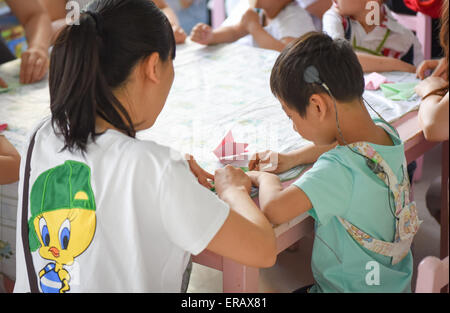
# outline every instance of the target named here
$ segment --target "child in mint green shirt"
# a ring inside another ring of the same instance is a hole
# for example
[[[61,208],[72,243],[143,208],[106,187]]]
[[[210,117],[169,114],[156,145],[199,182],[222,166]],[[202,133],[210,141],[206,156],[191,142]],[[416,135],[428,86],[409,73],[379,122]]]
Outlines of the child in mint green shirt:
[[[282,108],[292,121],[294,129],[304,138],[311,141],[316,145],[288,154],[280,154],[270,151],[256,154],[249,165],[251,182],[260,188],[259,197],[262,210],[273,224],[283,224],[306,211],[315,219],[315,238],[311,263],[315,282],[307,292],[410,292],[413,266],[410,244],[420,224],[414,204],[409,202],[409,183],[403,144],[395,130],[385,122],[372,119],[363,102],[364,82],[363,71],[350,45],[342,40],[333,40],[325,34],[310,33],[293,42],[279,56],[272,71],[271,82],[272,91],[282,104]],[[314,166],[290,187],[283,189],[278,177],[266,171],[281,172],[299,163],[315,162]],[[256,171],[263,168],[266,172]]]

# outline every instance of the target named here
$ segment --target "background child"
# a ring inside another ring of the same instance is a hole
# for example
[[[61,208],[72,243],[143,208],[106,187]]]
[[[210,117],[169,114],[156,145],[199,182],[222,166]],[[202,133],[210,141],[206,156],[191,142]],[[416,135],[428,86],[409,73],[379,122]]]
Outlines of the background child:
[[[325,34],[308,34],[294,42],[281,53],[272,71],[271,86],[274,95],[280,100],[283,109],[292,121],[295,129],[300,135],[325,151],[310,170],[291,186],[283,190],[278,176],[263,172],[249,172],[252,182],[259,187],[259,198],[262,209],[272,223],[280,225],[307,211],[316,220],[316,229],[312,260],[312,267],[315,283],[309,292],[410,292],[412,270],[412,256],[408,246],[404,257],[394,258],[367,247],[366,242],[382,241],[386,243],[393,243],[396,236],[396,224],[398,205],[394,208],[391,202],[391,190],[375,173],[388,173],[388,167],[392,169],[391,181],[398,180],[402,186],[409,190],[403,144],[390,126],[384,122],[381,127],[373,121],[362,100],[364,89],[363,71],[350,45],[344,40],[334,41]],[[368,262],[375,262],[379,268],[380,283],[369,284],[366,277]],[[381,170],[368,155],[368,151],[376,151],[385,162]],[[350,236],[350,230],[354,230],[360,237]],[[311,67],[315,67],[317,75],[311,75]],[[344,221],[351,223],[351,228],[344,227]],[[258,158],[250,166],[260,165]],[[309,154],[309,158],[314,159],[318,155]],[[365,152],[355,147],[364,146]],[[339,145],[330,151],[336,141]],[[418,223],[416,219],[411,225]]]
[[[0,185],[4,184],[8,184],[16,182],[19,178],[19,174],[20,156],[19,154],[9,141],[0,133]]]
[[[39,0],[44,6],[47,10],[51,18],[53,31],[52,36],[53,38],[52,43],[57,37],[59,32],[66,24],[66,17],[67,13],[66,6],[68,0]],[[174,32],[176,43],[183,43],[187,37],[183,29],[179,26],[179,22],[177,16],[170,6],[169,7],[165,0],[147,0],[150,1],[154,1],[157,6],[165,13],[171,23]],[[91,0],[75,0],[79,5],[81,11]],[[69,6],[70,9],[73,10],[73,8]]]
[[[192,41],[202,44],[209,45],[234,42],[239,40],[240,43],[255,46],[262,48],[280,51],[291,41],[307,32],[315,30],[312,20],[308,13],[299,6],[295,1],[289,0],[250,0],[251,7],[242,17],[238,24],[227,26],[223,26],[215,30],[208,25],[201,23],[195,26],[190,35]],[[252,8],[261,9],[260,15]]]
[[[199,183],[180,154],[154,142],[137,140],[134,133],[152,126],[163,108],[174,79],[173,61],[176,47],[171,26],[165,15],[149,0],[95,0],[88,5],[86,13],[81,14],[80,25],[67,26],[61,32],[52,50],[49,76],[51,120],[45,120],[32,135],[29,148],[33,156],[23,162],[19,198],[15,292],[37,291],[50,292],[180,292],[183,276],[192,254],[198,254],[206,248],[220,255],[254,267],[272,267],[276,258],[275,236],[271,225],[249,196],[251,181],[242,170],[229,167],[215,171],[215,186],[220,198]],[[22,196],[27,183],[31,192],[23,220],[28,223],[22,224]],[[33,261],[26,264],[26,255]],[[26,171],[28,161],[32,171]]]
[[[333,0],[334,6],[327,11],[323,18],[323,31],[335,39],[340,38],[348,40],[352,45],[365,72],[374,72],[401,71],[414,73],[418,65],[422,62],[424,57],[422,52],[420,43],[412,31],[401,25],[395,20],[387,7],[383,4],[383,0],[370,1],[368,0]],[[374,7],[374,2],[379,4]],[[376,24],[378,19],[379,25]]]
[[[42,79],[48,71],[49,56],[48,51],[50,44],[51,33],[50,20],[45,10],[40,4],[38,0],[7,0],[6,2],[25,30],[28,47],[26,51],[22,53],[21,59],[20,78],[20,83],[25,84],[33,83]],[[13,60],[14,56],[9,51],[7,47],[2,48],[4,40],[0,38],[0,64]],[[7,84],[0,77],[0,87],[6,88]]]

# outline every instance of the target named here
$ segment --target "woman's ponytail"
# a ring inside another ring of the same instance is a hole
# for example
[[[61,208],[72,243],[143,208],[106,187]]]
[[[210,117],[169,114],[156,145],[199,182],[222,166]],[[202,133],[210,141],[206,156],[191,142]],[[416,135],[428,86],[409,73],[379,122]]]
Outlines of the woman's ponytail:
[[[135,136],[135,129],[127,112],[114,95],[112,90],[125,82],[135,64],[153,52],[158,52],[164,60],[168,58],[172,49],[172,59],[175,55],[175,45],[170,25],[164,15],[150,0],[98,0],[92,2],[80,17],[78,25],[66,26],[59,35],[52,50],[49,80],[52,120],[55,131],[64,137],[65,144],[64,149],[85,151],[90,136],[94,141],[97,134],[95,130],[97,115],[118,129],[133,137]],[[151,29],[143,30],[147,26]]]

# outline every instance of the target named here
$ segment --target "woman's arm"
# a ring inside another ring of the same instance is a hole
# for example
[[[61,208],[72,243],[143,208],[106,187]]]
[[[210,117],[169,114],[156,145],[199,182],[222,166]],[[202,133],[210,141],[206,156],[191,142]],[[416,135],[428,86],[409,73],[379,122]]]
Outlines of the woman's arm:
[[[49,60],[48,49],[49,49],[52,33],[50,18],[38,0],[6,0],[11,9],[25,29],[26,37],[28,45],[28,49],[22,55],[22,61],[20,75],[20,82],[26,84],[38,81],[44,77],[48,70]]]
[[[0,185],[5,184],[9,184],[18,181],[19,177],[20,159],[20,155],[8,140],[4,136],[0,135]]]
[[[274,232],[272,226],[264,215],[250,197],[248,192],[251,186],[250,180],[242,170],[228,166],[215,172],[215,183],[216,189],[221,199],[228,203],[231,208],[229,216],[219,231],[207,247],[210,251],[242,263],[255,267],[270,267],[276,262],[276,241]]]

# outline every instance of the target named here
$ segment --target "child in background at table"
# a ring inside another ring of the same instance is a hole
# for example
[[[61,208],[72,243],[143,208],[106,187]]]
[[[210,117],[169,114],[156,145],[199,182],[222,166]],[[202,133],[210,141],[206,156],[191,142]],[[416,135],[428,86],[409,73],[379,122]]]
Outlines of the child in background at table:
[[[18,181],[19,177],[20,155],[12,145],[0,132],[0,185],[6,184],[10,184]]]
[[[45,120],[31,133],[26,155],[32,155],[22,162],[19,194],[16,257],[17,278],[14,291],[75,292],[180,292],[191,254],[198,254],[205,249],[252,267],[271,267],[276,259],[276,242],[272,226],[250,197],[251,181],[242,170],[229,167],[217,170],[214,176],[216,190],[219,197],[198,183],[205,174],[192,159],[187,162],[178,152],[149,140],[135,139],[137,131],[151,128],[163,109],[174,79],[173,61],[176,47],[170,22],[152,1],[144,0],[93,0],[80,17],[80,24],[63,27],[52,49],[49,82],[51,119]],[[25,192],[28,209],[22,219],[22,196]],[[25,257],[32,261],[33,270]],[[27,185],[32,192],[26,195]]]
[[[410,292],[413,263],[408,237],[416,234],[419,223],[414,205],[409,203],[409,184],[403,144],[394,129],[384,121],[372,119],[363,102],[364,82],[363,71],[350,44],[344,40],[333,41],[328,35],[316,33],[306,35],[290,44],[279,56],[272,71],[271,80],[272,91],[282,104],[282,108],[292,121],[294,129],[304,138],[322,148],[322,154],[313,167],[291,186],[283,190],[278,176],[265,172],[252,171],[247,173],[255,186],[259,186],[259,199],[262,210],[273,224],[282,224],[307,211],[316,221],[316,232],[312,260],[312,270],[316,281],[310,292]],[[379,284],[367,280],[368,266],[375,263],[378,270]],[[312,161],[319,156],[318,149],[309,147],[304,162]],[[253,157],[249,169],[262,168],[261,157]],[[288,168],[292,166],[285,158],[278,166]],[[397,230],[398,225],[411,225],[407,230]],[[338,146],[330,150],[337,142]]]
[[[340,38],[348,40],[353,47],[363,68],[364,72],[378,72],[399,71],[415,73],[417,67],[424,59],[420,42],[412,31],[400,24],[395,20],[387,6],[383,4],[384,0],[368,1],[370,0],[333,0],[334,4],[324,15],[323,20],[323,31],[335,39]]]
[[[68,5],[69,0],[39,0],[47,10],[50,17],[52,21],[53,35],[53,42],[58,35],[59,31],[66,25],[66,20],[67,10],[73,10],[73,4]],[[186,35],[183,29],[179,26],[179,22],[177,17],[173,10],[167,4],[165,0],[147,0],[150,1],[154,1],[157,6],[165,13],[169,20],[172,26],[174,32],[175,38],[177,44],[184,43],[187,36]],[[79,6],[79,9],[82,10],[88,4],[90,0],[76,0]]]
[[[209,25],[203,24],[197,24],[192,31],[190,36],[192,41],[202,44],[209,45],[234,42],[239,40],[240,43],[278,51],[282,51],[288,43],[306,33],[315,29],[312,19],[308,13],[304,10],[293,0],[250,0],[250,7],[242,17],[238,24],[227,26],[222,26],[214,31]],[[254,9],[261,9],[260,14]]]

